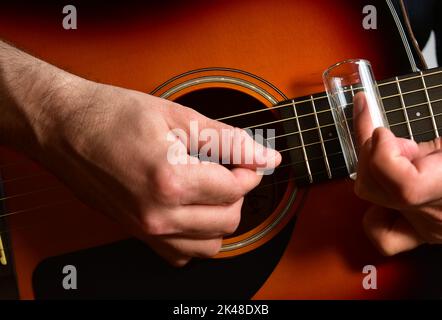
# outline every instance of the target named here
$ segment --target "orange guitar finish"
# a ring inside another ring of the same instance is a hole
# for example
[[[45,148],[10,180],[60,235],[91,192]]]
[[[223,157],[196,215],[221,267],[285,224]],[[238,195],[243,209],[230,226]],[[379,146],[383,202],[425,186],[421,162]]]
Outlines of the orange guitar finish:
[[[128,6],[107,16],[90,17],[86,11],[79,8],[78,30],[63,30],[61,7],[45,13],[33,11],[25,7],[0,11],[0,36],[35,55],[66,70],[89,79],[146,92],[150,92],[173,77],[195,69],[217,67],[232,68],[247,71],[269,82],[290,98],[323,91],[321,76],[323,70],[334,63],[349,58],[364,58],[371,61],[378,79],[406,73],[403,61],[403,47],[389,48],[388,33],[396,30],[363,30],[362,25],[364,1],[313,1],[309,0],[283,1],[246,0],[242,1],[174,1],[164,4]],[[354,197],[351,181],[345,179],[312,186],[299,191],[298,198],[305,197],[302,207],[297,200],[286,220],[298,210],[297,221],[290,241],[278,265],[254,298],[258,299],[277,298],[285,299],[300,298],[400,298],[409,294],[406,280],[413,276],[412,254],[383,259],[365,237],[360,223],[367,204]],[[6,200],[7,212],[14,212],[54,202],[61,203],[8,217],[13,254],[21,298],[33,299],[32,273],[39,262],[48,257],[129,237],[118,225],[81,204],[64,187]],[[6,197],[60,184],[53,176],[47,174],[33,179],[5,182]],[[0,168],[3,180],[43,172],[37,165],[26,162],[21,165]],[[362,286],[362,268],[366,265],[377,265],[379,290],[364,290]],[[0,159],[4,165],[24,158],[1,148]],[[239,73],[237,77],[246,77]]]

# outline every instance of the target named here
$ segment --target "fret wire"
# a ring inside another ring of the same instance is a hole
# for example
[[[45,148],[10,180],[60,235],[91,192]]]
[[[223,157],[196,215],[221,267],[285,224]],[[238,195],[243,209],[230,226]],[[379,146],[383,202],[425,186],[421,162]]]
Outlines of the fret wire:
[[[429,105],[430,116],[420,119],[409,120],[407,113],[405,109],[406,122],[398,123],[391,126],[399,125],[404,123],[408,124],[410,133],[412,138],[413,138],[411,130],[409,123],[412,121],[417,121],[429,118],[433,119],[433,126],[437,129],[437,126],[435,126],[434,117],[441,114],[434,115],[433,109],[431,104],[437,101],[441,101],[442,99],[438,99],[434,101],[431,101],[428,94],[428,90],[434,88],[441,87],[441,85],[436,85],[431,87],[427,87],[426,84],[425,77],[441,73],[442,71],[438,71],[424,75],[421,71],[419,76],[411,77],[400,80],[396,76],[395,81],[393,81],[380,84],[376,86],[383,86],[394,83],[398,86],[399,94],[390,96],[382,97],[382,99],[387,99],[396,96],[401,96],[401,100],[403,107],[402,109],[413,107],[411,106],[406,107],[403,99],[403,95],[413,93],[413,92],[424,91],[427,99],[428,107]],[[403,93],[400,87],[400,82],[418,78],[421,77],[424,84],[424,88]],[[296,113],[296,105],[309,100],[300,101],[296,102],[293,99],[291,105],[293,105],[297,119],[298,120],[298,117]],[[21,162],[9,164],[4,164],[0,165],[1,168],[12,165],[27,164],[27,162]],[[326,95],[315,98],[310,96],[311,101],[322,99],[327,97]],[[304,156],[305,156],[307,165],[309,166],[308,161],[306,154],[305,146],[303,143],[304,151]],[[313,181],[310,169],[308,174],[310,182]],[[317,113],[322,112],[326,112],[330,110],[323,110],[325,111],[314,112],[316,118],[317,120]],[[425,134],[433,131],[425,131],[427,132],[416,134],[417,135]],[[267,111],[268,109],[262,110],[256,110],[256,112]],[[437,136],[438,136],[438,130],[434,130]],[[422,103],[420,104],[415,104],[414,106],[421,105],[426,103]],[[328,141],[337,139],[338,138],[326,140]],[[302,130],[300,130],[301,134],[301,140],[302,138]],[[233,117],[241,116],[239,115],[234,115]],[[283,107],[283,105],[279,105],[281,106],[276,107]],[[308,116],[308,114],[302,116]],[[300,128],[298,121],[298,127]],[[323,173],[322,171],[317,173]],[[321,136],[323,134],[320,132]],[[392,112],[393,110],[388,111]]]
[[[281,165],[275,168],[275,170],[277,170],[292,166],[299,164],[304,163],[304,161],[294,161],[296,162],[291,162],[287,164]],[[336,152],[329,154],[329,157],[337,156],[339,155],[343,155],[342,151],[337,151],[339,152]],[[315,160],[320,160],[324,158],[321,156],[316,156],[318,157],[314,157],[310,158],[310,161]]]
[[[402,92],[398,79],[398,77],[394,78],[396,79],[397,88],[400,96],[400,99],[404,115],[404,116],[406,120],[408,130],[410,134],[411,139],[414,140],[414,139],[410,123],[409,122],[408,112],[407,111],[403,97]]]
[[[224,117],[216,119],[216,121],[220,121],[256,113],[273,110],[294,105],[299,104],[310,101],[310,99],[295,102],[294,99],[289,103],[278,105],[268,108],[255,110],[239,114]],[[399,80],[396,76],[395,80],[376,84],[377,88],[387,85],[400,83],[401,82],[419,78],[422,76],[420,74],[415,76],[410,76],[406,78]],[[24,164],[28,164],[31,162],[23,161],[19,161],[11,163],[0,164],[0,168],[19,165]],[[423,77],[427,77],[438,74],[442,73],[442,69],[424,74]],[[323,95],[312,98],[313,100],[326,99],[328,95]],[[387,99],[393,97],[399,96],[399,94],[382,97],[381,96],[381,100]],[[287,136],[298,133],[296,132],[286,134],[274,137],[274,139],[284,136]],[[317,114],[328,112],[332,112],[328,108],[327,110],[317,111]],[[442,85],[436,85],[431,87],[427,87],[427,90],[434,88],[442,87]],[[397,111],[403,109],[403,108],[386,111],[386,113]],[[277,121],[280,122],[290,120],[295,117],[289,117],[291,118],[284,119]],[[436,99],[438,100],[431,101],[431,103],[442,101],[442,99]],[[417,104],[407,107],[409,108],[423,104]],[[298,117],[304,117],[312,114],[306,114],[305,115],[301,115]],[[410,92],[406,92],[405,94],[412,93]],[[412,92],[416,92],[416,90],[412,91]]]
[[[399,95],[403,95],[402,96],[410,94],[415,93],[422,91],[424,91],[424,88],[420,88],[418,89],[412,90],[405,92],[404,92],[400,94],[395,94],[383,97],[381,98],[383,99],[387,99],[395,97],[398,97]],[[427,88],[428,89],[432,89],[437,88],[442,86],[440,85],[435,85]]]
[[[293,98],[291,102],[280,105],[273,106],[268,108],[262,109],[253,110],[248,112],[227,116],[215,119],[217,121],[221,121],[242,116],[261,112],[274,110],[285,107],[290,107],[292,104]],[[387,85],[394,84],[397,82],[396,77],[394,81],[392,81],[381,83],[377,83],[375,84],[378,88]],[[408,77],[397,81],[402,82],[415,79],[420,77],[420,74],[415,76]],[[433,75],[442,73],[442,69],[438,71],[436,71],[429,73],[425,74],[424,77],[432,76]],[[314,98],[314,100],[324,99],[328,98],[326,94]],[[311,101],[308,99],[304,100],[296,101],[295,104],[299,104]],[[382,97],[380,99],[386,99],[398,96],[398,94]],[[442,85],[437,85],[427,88],[429,89],[441,87]],[[402,94],[406,94],[413,93],[420,90],[413,90]],[[328,111],[326,110],[320,111],[321,112]],[[310,115],[307,114],[303,116]],[[343,91],[346,92],[348,91]]]
[[[433,133],[433,128],[432,130],[428,130],[423,132],[420,132],[416,134],[416,133],[413,135],[417,136],[424,135],[428,133]],[[409,136],[405,136],[403,137],[400,138],[405,138],[409,139]],[[442,127],[438,128],[439,129],[437,130],[442,129]]]
[[[243,128],[244,129],[251,129],[262,126],[279,123],[295,119],[295,117],[287,117],[289,118],[280,119],[264,123],[262,123]],[[409,93],[412,93],[420,91],[424,91],[424,89],[420,89],[402,93],[401,93],[384,97],[381,97],[381,101],[393,97],[399,97],[403,102],[403,96]],[[297,116],[301,118],[315,115],[312,113],[307,113],[299,116]],[[385,113],[387,113],[396,111],[403,110],[403,106],[401,108],[390,110]],[[295,105],[302,103],[309,102],[312,100],[304,100],[301,102],[294,102]],[[326,110],[316,112],[319,113],[331,112],[331,108]],[[428,89],[432,89],[438,87],[442,87],[442,85],[435,85],[437,86],[428,87]],[[425,104],[427,103],[423,103],[410,106],[405,106],[405,108],[408,108],[419,105]],[[277,107],[286,106],[292,106],[293,101],[292,103],[277,106]],[[266,109],[260,109],[260,111],[268,111],[273,109],[271,107]],[[342,106],[344,107],[352,105],[352,103],[350,103]],[[341,92],[349,92],[352,90],[345,90]],[[218,121],[220,119],[215,119]]]
[[[419,121],[432,118],[430,117],[432,116],[429,116],[420,118],[413,119],[408,121],[410,123]],[[279,150],[278,151],[279,153],[284,152],[296,149],[300,149],[302,147],[300,146],[296,147],[295,147]],[[395,124],[390,124],[390,128],[393,127],[407,124],[407,121],[402,121],[404,122],[393,123]],[[314,142],[307,144],[305,144],[306,147],[316,145],[322,142],[317,141],[319,142]],[[334,137],[336,138],[325,139],[324,142],[328,142],[336,140],[338,140],[338,137]],[[303,132],[309,131],[313,129],[319,129],[316,127],[314,128],[307,129],[302,131]],[[325,125],[321,126],[321,128],[330,126],[334,126],[334,124],[328,124],[330,125]],[[435,118],[437,116],[441,116],[442,114],[442,113],[434,114]],[[292,134],[299,134],[299,131],[296,131],[296,132]],[[424,132],[426,133],[431,132],[433,131],[427,131],[429,132]],[[440,129],[442,128],[437,128]],[[419,135],[421,134],[416,134]]]
[[[313,97],[311,94],[311,101],[313,109],[313,112],[315,116],[315,120],[318,128],[319,136],[321,142],[321,146],[322,152],[324,155],[324,162],[326,166],[327,174],[329,179],[332,179],[332,176],[329,163],[325,146],[322,134],[318,117],[316,112],[316,108],[315,103],[313,99]]]
[[[321,127],[314,127],[300,131],[294,131],[290,133],[285,134],[269,138],[266,140],[271,140],[291,135],[300,134],[317,129],[320,131],[321,128],[335,126],[334,122],[329,124],[320,126]],[[431,118],[431,116],[423,117],[401,122],[395,123],[390,124],[390,128],[400,125],[404,125],[404,124],[408,126],[410,123],[419,121]],[[292,150],[301,149],[303,146],[294,147],[278,150],[279,153],[286,152]],[[319,141],[315,142],[304,144],[305,147],[317,145],[322,142]],[[324,143],[336,140],[338,140],[338,136],[333,138],[325,139],[323,141]],[[442,115],[442,113],[437,113],[439,114],[434,114],[434,117]],[[418,104],[412,106],[414,107],[420,105],[427,104],[425,103]],[[438,99],[431,102],[442,101],[442,99]],[[402,110],[402,106],[401,108],[395,109],[396,110]],[[352,120],[352,118],[348,118],[348,120]],[[295,118],[297,117],[292,117]]]
[[[307,177],[307,175],[303,175],[301,176],[297,176],[293,178],[280,181],[279,181],[273,184],[276,184],[293,181],[293,180],[300,179]],[[294,162],[275,168],[276,170],[281,168],[293,166],[297,164],[303,163],[303,161],[297,161],[299,162]],[[428,130],[423,132],[415,133],[415,136],[418,136],[433,132],[433,130]],[[335,170],[339,170],[348,168],[345,166],[340,166],[336,168],[333,169]],[[340,154],[342,154],[342,151],[341,151],[331,154],[332,156]],[[321,171],[316,172],[316,174],[326,173],[327,172],[323,170]],[[271,185],[274,183],[270,183],[272,184],[269,184],[258,187],[259,188]],[[315,160],[321,157],[315,157],[317,158],[313,158],[310,160]],[[442,113],[438,114],[436,115],[442,115]],[[438,130],[442,128],[441,126],[441,128],[437,128]],[[283,151],[278,151],[281,152],[285,152]]]
[[[59,189],[63,187],[61,186],[54,186],[35,191],[23,193],[24,194],[19,194],[0,199],[0,201],[3,201],[7,199],[12,198],[20,197],[28,195],[39,192],[47,191],[53,189]],[[288,164],[283,165],[276,168],[274,169],[276,170],[296,165],[296,164],[305,163],[305,161],[298,161],[296,162],[292,162]],[[430,130],[427,130],[429,131],[421,132],[414,135],[416,136],[423,135],[434,131]],[[343,153],[341,152],[343,151],[339,151],[334,153],[330,154],[330,156],[335,156]],[[309,159],[309,161],[313,160],[317,160],[322,158],[324,157],[314,157]],[[333,169],[336,170],[342,169],[347,167],[344,166],[335,168]],[[304,175],[302,176],[298,176],[296,179],[307,177],[309,175]],[[325,171],[319,171],[315,174],[326,173],[326,171]],[[14,213],[3,215],[6,216],[11,215],[20,212],[14,212]],[[44,205],[40,207],[44,207],[47,205]],[[279,152],[284,152],[284,150],[283,150]],[[36,207],[39,208],[40,206]],[[314,181],[310,182],[311,183]]]
[[[293,132],[275,136],[276,137],[271,137],[266,140],[271,140],[280,138],[301,133],[298,131],[293,131]],[[423,102],[425,103],[419,103],[408,106],[407,109],[410,109],[419,106],[427,104],[427,102]],[[402,107],[394,109],[390,110],[389,110],[385,112],[386,115],[390,113],[403,110],[403,108]],[[329,127],[330,126],[334,126],[335,124],[333,123],[329,124],[323,125],[319,128]],[[441,102],[442,98],[440,99],[436,99],[431,101],[431,103]],[[303,132],[309,131],[312,130],[317,129],[317,127],[313,127],[313,128],[303,130]],[[410,120],[410,122],[426,119],[426,117],[418,119]],[[407,122],[399,122],[401,123],[396,123],[399,124],[403,124]],[[436,114],[433,116],[437,116],[442,114]],[[349,121],[353,118],[348,118]],[[390,126],[393,125],[397,125],[395,124],[390,124]],[[293,119],[296,117],[293,117],[289,119]],[[322,111],[318,111],[319,114]],[[351,105],[353,104],[349,104],[347,105]],[[326,111],[330,112],[329,110]],[[303,116],[298,116],[301,117]]]
[[[410,120],[408,120],[409,123],[425,119],[427,119],[431,118],[431,116],[427,116],[427,117],[418,118]],[[413,108],[417,106],[425,105],[428,103],[426,102],[422,103],[420,103],[408,106],[407,108],[409,109]],[[402,122],[390,124],[390,126],[393,126],[399,124],[405,124],[408,122],[406,121],[404,121]],[[385,113],[390,113],[396,111],[403,110],[402,106],[401,108],[391,110]],[[442,101],[442,97],[441,99],[437,99],[430,102],[432,103],[438,102]],[[442,115],[442,113],[432,115],[435,117],[441,115]],[[352,120],[354,118],[349,118],[349,120]],[[325,126],[330,126],[331,124],[327,125]]]
[[[304,147],[301,146],[295,146],[297,147],[292,147],[280,150],[278,150],[279,153],[286,152],[292,150],[300,149]],[[317,145],[321,143],[321,142],[317,141],[319,142],[314,142],[306,144],[303,145],[306,147]],[[338,140],[337,136],[336,138],[325,139],[324,142],[324,143],[327,142]]]
[[[421,70],[420,72],[424,88],[425,95],[428,103],[428,110],[429,110],[432,122],[432,123],[436,137],[437,138],[439,138],[439,134],[435,120],[433,110],[432,103],[431,103],[427,87],[425,79]]]
[[[275,170],[276,170],[292,166],[299,164],[304,163],[304,161],[295,161],[297,162],[293,162],[280,166],[276,167]],[[432,130],[429,130],[415,134],[415,136],[419,136],[424,135],[428,133],[432,133],[434,131]],[[328,155],[331,156],[343,155],[342,151],[339,151]],[[322,159],[322,157],[312,157],[314,158],[310,158],[310,161]],[[326,171],[320,171],[323,173]],[[409,138],[407,137],[401,137],[404,138]],[[279,151],[280,153],[284,151]],[[442,126],[441,128],[438,129],[442,129]],[[290,150],[285,150],[288,151]],[[335,169],[336,171],[336,168]]]
[[[308,177],[308,175],[301,175],[303,176],[298,176],[291,178],[283,180],[279,180],[279,181],[267,184],[260,186],[258,186],[255,190],[265,187],[266,187],[278,184],[285,183]],[[345,166],[341,166],[334,169],[336,172],[336,170],[347,169],[347,167]],[[323,170],[320,171],[319,171],[315,174],[321,174],[326,172]],[[310,182],[311,185],[314,182]]]
[[[415,122],[427,119],[431,119],[432,117],[433,116],[428,116],[426,117],[418,118],[410,120],[408,122],[409,123]],[[401,122],[390,125],[390,127],[400,125],[407,124],[407,122],[408,121],[405,121]],[[437,116],[438,116],[442,115],[442,113],[438,113],[440,114],[435,114],[434,117]]]
[[[348,134],[351,136],[351,131],[349,125],[349,120],[344,111],[344,116],[346,120],[345,123]],[[356,152],[356,147],[355,147],[353,139],[351,139],[350,142],[353,148],[352,147],[353,155],[354,159],[358,159]],[[350,85],[351,93],[353,99],[354,97],[354,90],[353,85]],[[353,103],[352,103],[349,105],[354,107]],[[353,119],[353,116],[350,118]],[[353,113],[353,110],[352,111]]]
[[[308,159],[306,150],[303,139],[302,132],[300,135],[300,139],[304,157],[306,164],[307,169],[310,183],[314,182],[313,181],[313,179],[310,166]],[[302,131],[301,128],[299,120],[297,116],[296,106],[297,105],[293,104],[293,108],[296,119],[297,124],[299,131]]]
[[[0,199],[0,202],[10,198],[20,197],[38,192],[47,191],[51,189],[59,189],[63,186],[54,186],[50,187],[31,192],[27,192],[22,194],[15,195]],[[297,161],[299,162],[294,162],[275,168],[275,170],[281,169],[285,167],[293,166],[297,164],[304,163],[304,162],[308,163],[308,161]],[[5,217],[11,215],[20,214],[18,213],[29,211],[27,210],[19,210],[19,211],[3,214],[5,215],[0,215],[0,218]],[[418,133],[417,132],[416,136],[423,135],[434,131],[432,130]],[[305,175],[296,177],[297,178],[291,180],[307,177],[313,177],[310,172],[309,175]],[[332,156],[342,154],[342,150],[329,155]],[[314,157],[309,159],[310,161],[320,159],[323,157]],[[347,167],[345,166],[334,168],[334,170],[339,170]],[[32,209],[36,209],[48,206],[43,204],[42,206],[38,206]],[[327,171],[319,171],[314,174],[325,173]],[[286,150],[280,150],[280,152],[288,151],[295,148],[291,148]],[[63,201],[59,203],[72,202],[68,200],[69,201]],[[311,178],[310,183],[314,182]],[[276,183],[282,183],[281,181]],[[335,139],[329,139],[332,140],[337,140]]]
[[[327,97],[326,95],[314,98],[311,95],[309,100],[298,101],[290,100],[293,101],[289,104],[279,105],[271,108],[255,110],[251,112],[216,119],[217,121],[234,117],[262,111],[267,111],[281,107],[284,107],[298,104],[314,100],[322,99]],[[281,122],[295,119],[297,117],[299,118],[308,116],[315,115],[315,113],[309,113],[303,115],[277,120],[244,128],[242,129],[249,129],[260,126],[264,125],[273,124]],[[378,84],[378,88],[381,85],[394,84],[395,82],[399,90],[400,90],[398,82],[413,79],[419,78],[421,75],[407,78],[398,81],[398,77],[394,78],[397,80],[381,84]],[[26,161],[22,161],[18,163],[13,163],[0,165],[0,169],[1,168],[13,165],[26,164],[28,163]],[[269,138],[270,139],[274,139],[298,133],[301,131],[289,133]],[[384,113],[389,113],[405,109],[401,106],[400,108],[389,110]],[[331,108],[326,110],[318,111],[317,110],[316,115],[322,113],[331,112]],[[382,100],[401,95],[401,94],[397,94],[384,97],[381,97]],[[436,74],[442,73],[442,70],[423,75],[428,76]],[[404,108],[410,108],[422,105],[427,103],[421,103],[412,105]],[[421,91],[425,89],[420,89],[404,93],[402,95],[407,94],[412,92]],[[442,85],[435,85],[426,89],[430,89],[438,87],[442,87]],[[442,99],[437,99],[430,102],[432,103],[442,101]],[[316,129],[317,127],[305,130],[301,132]],[[329,124],[331,125],[325,125],[321,127],[334,125],[334,123]],[[405,116],[408,120],[408,115],[405,111]],[[345,106],[352,105],[351,103]]]

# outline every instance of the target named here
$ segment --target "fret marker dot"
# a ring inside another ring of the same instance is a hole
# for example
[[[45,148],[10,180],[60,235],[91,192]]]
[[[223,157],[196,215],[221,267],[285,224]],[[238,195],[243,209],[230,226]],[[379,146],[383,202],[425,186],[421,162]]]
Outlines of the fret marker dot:
[[[419,117],[421,116],[421,113],[420,112],[416,112],[416,116]]]
[[[334,136],[333,135],[333,133],[329,132],[328,135],[330,137]]]

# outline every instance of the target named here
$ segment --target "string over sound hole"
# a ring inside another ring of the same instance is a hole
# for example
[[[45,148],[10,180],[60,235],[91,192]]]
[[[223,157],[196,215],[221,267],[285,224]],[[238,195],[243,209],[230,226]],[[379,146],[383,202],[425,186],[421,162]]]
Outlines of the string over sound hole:
[[[259,186],[246,195],[242,210],[242,215],[241,222],[235,233],[229,237],[234,237],[243,234],[261,225],[275,210],[282,199],[287,188],[289,173],[289,168],[286,166],[280,169],[276,169],[272,175],[265,175],[262,180]],[[241,113],[267,108],[264,104],[257,99],[249,95],[237,90],[226,88],[208,88],[193,91],[182,96],[174,101],[178,103],[195,109],[199,112],[213,119],[216,119]],[[243,128],[271,122],[276,119],[275,115],[272,111],[267,111],[241,117],[235,117],[231,119],[226,119],[224,122],[236,127]],[[283,134],[283,129],[278,125],[273,124],[254,127],[253,129],[263,129],[264,134],[267,129],[275,129],[275,134],[279,135]],[[277,139],[274,147],[278,150],[285,148],[285,143],[284,139]]]

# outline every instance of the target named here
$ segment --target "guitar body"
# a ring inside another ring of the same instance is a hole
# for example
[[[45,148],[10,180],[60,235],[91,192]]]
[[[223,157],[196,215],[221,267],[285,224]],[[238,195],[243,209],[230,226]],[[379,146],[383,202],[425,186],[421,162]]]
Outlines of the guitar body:
[[[384,1],[378,1],[378,30],[364,30],[362,23],[365,1],[282,1],[165,1],[151,5],[130,2],[105,7],[84,3],[78,6],[78,30],[63,30],[62,25],[62,6],[13,5],[0,12],[1,37],[59,67],[86,78],[161,96],[183,103],[207,104],[203,112],[214,117],[244,112],[240,105],[230,109],[216,102],[231,99],[255,103],[264,108],[284,100],[323,91],[321,75],[328,66],[347,58],[364,58],[371,61],[377,80],[410,72],[410,64],[390,12]],[[424,281],[421,273],[425,265],[431,263],[432,254],[421,254],[428,248],[390,258],[381,257],[366,238],[361,225],[363,214],[368,205],[354,197],[352,183],[348,178],[299,188],[290,181],[276,192],[266,216],[225,241],[226,247],[260,232],[270,223],[277,222],[270,231],[250,244],[224,251],[216,258],[234,263],[236,259],[270,244],[281,230],[290,234],[280,256],[252,296],[257,299],[390,298],[414,297]],[[39,264],[47,258],[115,242],[130,237],[119,225],[82,204],[65,188],[56,179],[36,164],[9,150],[1,149],[0,155],[6,213],[17,213],[7,217],[9,243],[16,274],[20,297],[26,299],[35,298],[33,275]],[[378,290],[365,290],[362,285],[365,265],[376,265]],[[13,180],[25,176],[29,178]]]

